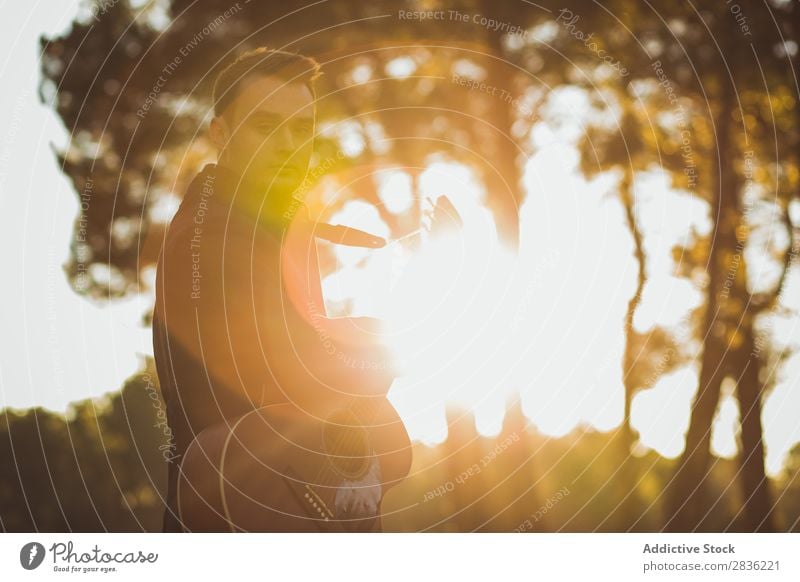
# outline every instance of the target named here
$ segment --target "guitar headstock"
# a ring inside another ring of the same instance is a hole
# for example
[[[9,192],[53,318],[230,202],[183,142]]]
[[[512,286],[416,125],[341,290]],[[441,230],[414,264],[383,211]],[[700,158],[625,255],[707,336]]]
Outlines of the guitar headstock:
[[[459,231],[463,226],[463,222],[460,215],[450,200],[446,195],[442,195],[437,198],[435,203],[431,202],[429,198],[425,200],[432,206],[429,210],[423,212],[423,224],[427,220],[428,224],[424,226],[426,231],[432,236],[438,236],[445,233],[450,233]]]
[[[354,228],[323,223],[316,223],[314,235],[319,238],[341,245],[362,247],[374,249],[422,235],[434,237],[447,233],[457,232],[462,228],[463,222],[460,215],[450,200],[446,195],[440,195],[435,202],[426,197],[422,202],[428,206],[422,212],[421,227],[401,237],[388,242],[384,239]]]

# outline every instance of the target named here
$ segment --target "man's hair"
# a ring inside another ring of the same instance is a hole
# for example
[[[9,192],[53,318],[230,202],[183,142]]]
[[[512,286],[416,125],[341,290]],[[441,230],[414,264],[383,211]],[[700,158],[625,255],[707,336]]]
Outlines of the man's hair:
[[[305,84],[315,96],[315,88],[314,83],[321,73],[319,63],[312,58],[293,53],[261,47],[241,54],[219,73],[215,81],[212,95],[215,116],[221,116],[235,99],[243,82],[254,77],[265,76],[274,76],[290,82],[299,82]]]

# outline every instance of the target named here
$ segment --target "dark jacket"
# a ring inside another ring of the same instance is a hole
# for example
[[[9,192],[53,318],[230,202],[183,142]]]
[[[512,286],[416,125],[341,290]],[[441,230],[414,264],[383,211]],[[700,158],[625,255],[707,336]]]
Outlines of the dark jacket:
[[[325,318],[313,225],[299,216],[288,229],[267,228],[229,202],[239,196],[259,196],[224,168],[209,163],[192,182],[167,232],[157,268],[153,334],[155,360],[175,449],[168,468],[168,489],[163,532],[183,531],[177,515],[176,490],[179,463],[192,440],[205,428],[233,419],[265,405],[291,401],[313,414],[325,414],[349,388],[386,393],[392,379],[381,372],[369,373],[347,365],[355,358],[366,360],[385,356],[366,343],[364,325],[345,325],[356,320]]]

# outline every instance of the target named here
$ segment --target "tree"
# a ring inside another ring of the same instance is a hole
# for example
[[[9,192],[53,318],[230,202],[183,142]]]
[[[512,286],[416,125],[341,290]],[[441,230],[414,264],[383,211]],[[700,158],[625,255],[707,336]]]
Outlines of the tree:
[[[166,492],[167,463],[170,459],[170,434],[164,430],[164,403],[154,379],[154,367],[150,361],[145,371],[131,378],[121,392],[93,400],[75,403],[65,416],[37,408],[20,413],[6,409],[0,417],[0,463],[7,473],[0,487],[0,525],[4,531],[160,531]]]
[[[788,202],[796,190],[796,157],[782,153],[796,151],[794,132],[777,134],[776,128],[798,127],[789,117],[794,90],[788,53],[780,39],[786,37],[792,7],[786,3],[751,6],[743,20],[742,7],[705,2],[654,7],[623,1],[602,4],[587,3],[558,12],[559,34],[550,42],[577,67],[561,71],[562,82],[578,83],[597,93],[619,124],[588,136],[583,158],[584,165],[590,160],[603,170],[623,166],[622,199],[632,199],[625,191],[633,178],[625,172],[643,169],[655,162],[673,177],[674,186],[686,188],[708,203],[713,224],[710,238],[696,236],[691,247],[676,250],[676,262],[681,272],[705,289],[706,302],[697,334],[703,348],[699,363],[699,389],[693,405],[685,450],[668,491],[671,513],[667,527],[681,531],[701,528],[716,504],[706,494],[706,480],[713,465],[710,448],[711,429],[720,399],[720,386],[727,377],[737,381],[737,395],[742,413],[742,441],[739,476],[744,502],[744,530],[774,529],[768,485],[764,472],[760,405],[764,390],[761,359],[748,357],[756,337],[752,320],[774,302],[785,274],[774,287],[757,289],[764,282],[749,280],[744,249],[750,229],[768,227],[746,212],[748,179],[743,170],[749,156],[760,168],[751,182],[767,187],[761,202],[772,207],[788,227]],[[607,60],[610,55],[621,55],[628,76],[618,80]],[[776,249],[759,249],[762,253],[783,252],[783,273],[788,265],[792,244]],[[630,348],[634,343],[630,335],[624,368],[628,379]],[[636,386],[626,381],[628,402]],[[613,28],[622,34],[592,33]],[[770,58],[783,50],[783,58]]]

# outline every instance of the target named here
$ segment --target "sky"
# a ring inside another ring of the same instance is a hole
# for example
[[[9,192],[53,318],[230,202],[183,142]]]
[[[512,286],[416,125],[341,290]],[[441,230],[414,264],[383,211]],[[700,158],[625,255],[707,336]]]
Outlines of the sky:
[[[492,220],[481,201],[484,195],[466,168],[446,163],[433,164],[421,177],[423,194],[449,193],[465,222],[465,236],[456,245],[433,250],[458,268],[452,273],[461,287],[475,290],[468,298],[453,294],[447,309],[410,313],[407,307],[387,307],[375,299],[375,283],[393,258],[378,252],[363,265],[357,251],[342,249],[339,256],[343,269],[323,282],[327,300],[353,298],[360,313],[386,316],[398,329],[395,347],[405,357],[416,358],[417,368],[393,386],[391,398],[415,438],[432,444],[446,438],[443,402],[456,402],[474,410],[479,431],[488,435],[498,432],[506,399],[515,391],[522,393],[524,410],[539,431],[558,437],[581,425],[609,431],[621,420],[623,395],[619,363],[624,343],[622,328],[625,307],[635,285],[636,269],[621,207],[607,178],[588,182],[576,174],[577,154],[570,144],[581,128],[578,112],[574,122],[555,129],[540,123],[529,136],[537,154],[524,167],[528,198],[521,210],[521,247],[518,261],[499,250]],[[79,297],[71,289],[62,270],[78,210],[77,195],[59,170],[52,147],[65,145],[70,137],[53,112],[38,101],[38,37],[64,31],[77,11],[77,2],[13,3],[0,23],[0,66],[4,89],[0,94],[0,240],[5,270],[0,298],[0,407],[24,408],[37,405],[63,412],[71,402],[112,392],[141,367],[146,356],[152,354],[150,330],[139,323],[153,301],[146,295],[105,303]],[[644,224],[651,280],[634,325],[642,332],[656,324],[680,326],[686,311],[699,304],[703,296],[686,281],[670,276],[670,248],[694,226],[701,232],[709,227],[707,209],[688,194],[670,190],[660,174],[643,176],[637,200]],[[640,431],[642,444],[670,457],[680,454],[696,383],[695,370],[686,367],[663,376],[633,401],[633,426]],[[795,410],[800,410],[800,358],[794,356],[784,367],[780,381],[764,407],[768,471],[776,475],[789,448],[800,439]],[[730,457],[736,450],[737,407],[727,386],[712,439],[715,453]],[[333,220],[381,233],[375,214],[354,202]],[[386,204],[401,211],[407,182],[399,171],[379,181]],[[778,320],[773,330],[786,340],[800,346],[797,317]],[[784,295],[792,308],[800,310],[800,273],[793,269]],[[449,273],[431,262],[418,265],[420,281]],[[566,93],[557,99],[561,107],[580,112],[580,97]],[[428,347],[428,360],[418,357],[420,342],[444,330]]]

